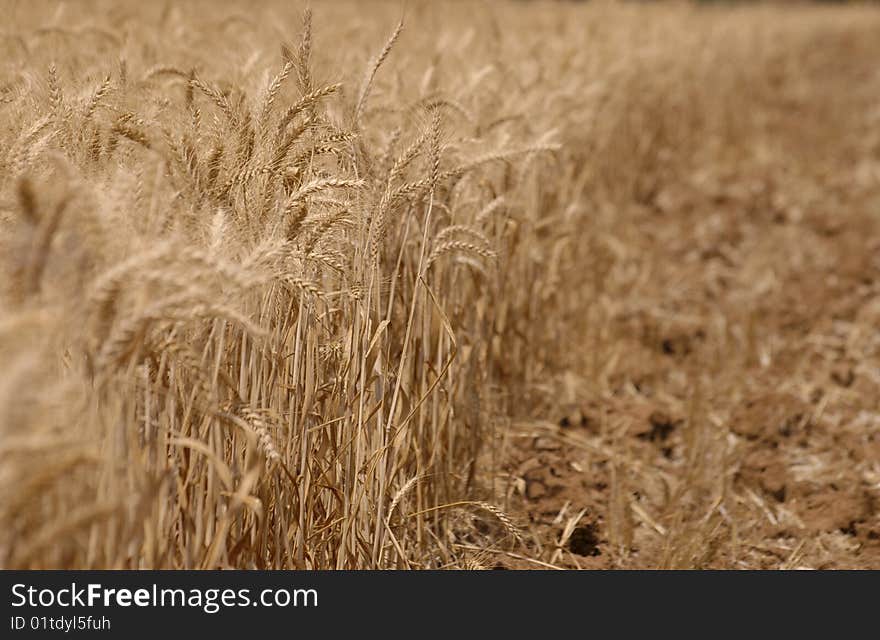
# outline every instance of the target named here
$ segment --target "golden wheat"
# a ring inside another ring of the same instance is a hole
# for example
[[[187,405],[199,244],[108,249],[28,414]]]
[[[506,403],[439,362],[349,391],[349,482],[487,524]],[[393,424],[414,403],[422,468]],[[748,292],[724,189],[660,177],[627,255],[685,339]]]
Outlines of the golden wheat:
[[[684,260],[707,247],[681,248],[667,217],[682,183],[720,207],[730,195],[714,167],[784,165],[784,138],[766,124],[782,94],[806,114],[808,98],[830,123],[838,104],[811,85],[808,70],[873,48],[878,18],[868,9],[702,9],[690,6],[636,7],[611,3],[413,3],[402,21],[397,3],[321,3],[313,11],[279,2],[166,3],[20,4],[10,11],[0,87],[0,357],[5,371],[0,392],[0,564],[5,568],[485,568],[494,554],[547,568],[563,563],[587,509],[560,506],[553,535],[539,536],[539,520],[526,524],[521,505],[543,487],[511,453],[522,450],[509,418],[526,417],[542,429],[563,400],[642,398],[655,382],[619,350],[632,323],[639,339],[677,357],[698,340],[716,340],[720,354],[734,353],[742,330],[715,316],[704,336],[653,336],[688,313],[632,303],[629,291],[648,296],[652,275],[667,268],[639,254],[640,221],[652,215],[654,239]],[[684,479],[649,473],[623,443],[627,428],[612,411],[595,420],[593,436],[566,435],[565,445],[585,455],[562,464],[566,473],[585,464],[584,483],[609,485],[603,551],[613,565],[703,566],[720,545],[735,566],[739,542],[720,541],[725,518],[764,516],[728,490],[735,462],[713,413],[696,399],[689,410]],[[708,210],[698,232],[717,235],[721,260],[738,250],[734,234]],[[707,271],[703,288],[727,286],[739,273]],[[662,514],[656,521],[628,488],[638,483]],[[669,299],[686,304],[691,291],[669,276]],[[758,264],[755,277],[772,289],[774,270]],[[655,524],[635,533],[630,511]]]

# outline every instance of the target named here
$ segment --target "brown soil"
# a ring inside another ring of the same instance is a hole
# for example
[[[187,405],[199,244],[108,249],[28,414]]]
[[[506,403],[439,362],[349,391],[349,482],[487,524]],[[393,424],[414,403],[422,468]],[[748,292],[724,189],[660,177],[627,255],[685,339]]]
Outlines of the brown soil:
[[[582,364],[555,377],[543,409],[516,423],[502,475],[510,509],[531,534],[529,551],[498,553],[499,566],[536,569],[536,561],[564,568],[880,568],[880,233],[880,145],[877,134],[880,76],[853,56],[832,74],[815,68],[816,98],[790,113],[781,104],[766,124],[767,145],[777,150],[768,159],[701,168],[661,186],[653,200],[617,213],[602,223],[603,243],[618,250],[586,323]],[[857,114],[849,131],[835,138],[822,136],[831,113]]]

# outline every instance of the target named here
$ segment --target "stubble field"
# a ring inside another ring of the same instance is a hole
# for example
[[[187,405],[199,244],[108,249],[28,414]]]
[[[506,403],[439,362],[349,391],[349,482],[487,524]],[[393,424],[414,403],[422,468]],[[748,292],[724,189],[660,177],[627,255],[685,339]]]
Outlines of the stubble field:
[[[306,7],[286,2],[5,2],[0,51],[0,561],[3,568],[880,568],[880,12],[868,6],[753,6],[539,2],[325,2]]]

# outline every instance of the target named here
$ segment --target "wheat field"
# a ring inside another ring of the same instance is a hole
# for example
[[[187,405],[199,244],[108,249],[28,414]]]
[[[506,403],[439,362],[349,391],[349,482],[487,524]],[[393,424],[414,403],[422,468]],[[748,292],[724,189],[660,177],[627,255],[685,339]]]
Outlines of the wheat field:
[[[428,569],[433,568],[880,568],[880,264],[876,261],[880,199],[880,11],[870,6],[647,4],[607,2],[165,2],[2,2],[0,86],[0,565],[6,568]]]

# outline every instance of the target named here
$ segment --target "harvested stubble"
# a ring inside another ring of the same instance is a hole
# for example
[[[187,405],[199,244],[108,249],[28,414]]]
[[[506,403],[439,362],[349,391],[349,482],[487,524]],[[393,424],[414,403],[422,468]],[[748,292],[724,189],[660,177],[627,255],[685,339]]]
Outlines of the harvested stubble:
[[[400,27],[398,4],[320,3],[313,12],[287,3],[180,3],[16,3],[8,10],[0,88],[2,295],[0,302],[0,459],[0,562],[4,567],[257,568],[422,568],[473,564],[465,550],[483,535],[525,557],[531,542],[510,517],[494,473],[506,416],[528,411],[536,383],[570,365],[614,254],[584,234],[600,233],[609,207],[649,199],[667,174],[694,166],[700,152],[736,148],[759,127],[746,113],[762,100],[767,66],[795,61],[819,28],[862,34],[858,11],[787,19],[775,10],[734,12],[732,21],[694,8],[412,2]]]

